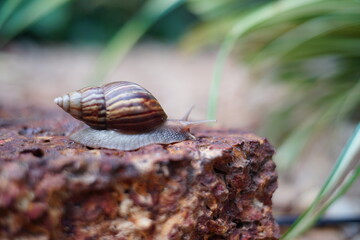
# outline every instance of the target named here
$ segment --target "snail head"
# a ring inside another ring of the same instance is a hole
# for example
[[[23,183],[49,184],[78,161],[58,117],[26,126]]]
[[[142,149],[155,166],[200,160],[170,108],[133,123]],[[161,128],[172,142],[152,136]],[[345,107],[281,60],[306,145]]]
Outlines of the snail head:
[[[188,119],[194,107],[193,105],[184,116],[182,119],[178,120],[172,119],[168,119],[167,121],[167,125],[172,128],[176,128],[178,131],[190,133],[190,128],[196,125],[207,123],[216,122],[216,120],[205,120],[189,121]]]

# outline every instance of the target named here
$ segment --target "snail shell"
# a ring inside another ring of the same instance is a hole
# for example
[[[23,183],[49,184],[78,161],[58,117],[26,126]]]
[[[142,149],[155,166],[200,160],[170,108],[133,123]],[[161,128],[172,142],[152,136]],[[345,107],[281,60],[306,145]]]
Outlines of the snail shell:
[[[192,109],[180,120],[168,120],[166,114],[154,96],[144,88],[134,83],[121,81],[107,84],[100,87],[88,87],[65,95],[57,98],[53,101],[71,115],[77,119],[82,121],[89,126],[74,133],[70,136],[71,139],[87,146],[97,148],[101,147],[122,150],[133,150],[154,143],[163,144],[167,144],[196,138],[188,131],[192,125],[199,124],[206,122],[213,122],[210,120],[194,121],[192,122],[187,120]]]
[[[100,87],[88,87],[65,95],[57,98],[53,101],[71,115],[77,119],[82,121],[94,129],[114,129],[126,132],[142,132],[149,131],[163,124],[168,117],[155,97],[148,91],[139,85],[131,82],[120,81],[107,84]]]

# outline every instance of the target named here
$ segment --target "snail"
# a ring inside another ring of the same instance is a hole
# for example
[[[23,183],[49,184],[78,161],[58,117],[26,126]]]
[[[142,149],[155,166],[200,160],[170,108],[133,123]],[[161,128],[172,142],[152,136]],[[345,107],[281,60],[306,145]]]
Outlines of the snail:
[[[168,144],[196,138],[189,131],[191,126],[207,122],[213,122],[212,120],[188,121],[192,107],[181,120],[172,120],[167,118],[167,115],[155,97],[148,91],[136,83],[122,81],[105,84],[99,87],[87,87],[54,99],[55,103],[72,116],[88,125],[88,126],[70,135],[71,139],[84,145],[96,148],[107,148],[121,150],[133,150],[153,143],[164,144]]]

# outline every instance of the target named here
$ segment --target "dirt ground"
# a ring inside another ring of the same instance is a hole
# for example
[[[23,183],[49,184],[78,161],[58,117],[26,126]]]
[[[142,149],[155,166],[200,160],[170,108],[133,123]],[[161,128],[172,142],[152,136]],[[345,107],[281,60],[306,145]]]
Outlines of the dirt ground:
[[[0,106],[33,105],[50,108],[58,108],[53,102],[53,98],[89,85],[102,85],[90,81],[100,50],[95,48],[84,48],[65,46],[60,47],[25,45],[14,45],[0,54]],[[106,78],[106,82],[122,80],[136,82],[148,89],[160,102],[170,118],[181,118],[191,106],[196,105],[190,118],[197,120],[206,118],[206,114],[209,88],[217,52],[208,52],[191,55],[185,54],[175,47],[149,43],[136,47],[121,63],[118,68]],[[287,91],[286,87],[267,81],[252,80],[246,68],[233,61],[228,61],[224,70],[224,75],[220,91],[219,109],[217,115],[217,125],[257,132],[262,122],[266,121],[267,115],[283,101]],[[274,209],[277,214],[285,212],[300,212],[305,209],[315,196],[328,175],[336,159],[354,127],[350,125],[340,128],[337,135],[318,136],[302,156],[295,169],[280,175],[279,188],[274,197]],[[317,228],[304,235],[301,239],[360,239],[360,226],[345,225],[331,228]],[[332,216],[360,216],[359,198],[360,194],[359,182],[347,196],[341,199],[329,212]]]

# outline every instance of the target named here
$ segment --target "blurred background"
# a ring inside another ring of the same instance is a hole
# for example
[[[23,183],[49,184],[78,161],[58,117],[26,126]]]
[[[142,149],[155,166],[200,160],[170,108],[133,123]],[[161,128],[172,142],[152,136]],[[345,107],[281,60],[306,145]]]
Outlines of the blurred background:
[[[284,216],[297,216],[313,203],[334,167],[337,159],[360,119],[360,0],[331,1],[327,0],[280,1],[248,0],[140,0],[126,1],[104,0],[1,0],[0,8],[0,106],[14,107],[31,105],[59,110],[53,103],[53,98],[89,85],[100,85],[106,82],[122,80],[139,83],[153,93],[171,118],[180,118],[192,105],[196,106],[192,114],[194,120],[209,118],[216,119],[219,126],[247,130],[268,138],[278,151],[275,157],[279,172],[279,187],[274,196],[274,211],[279,220]],[[340,223],[314,228],[301,235],[300,239],[360,239],[360,183],[355,181],[349,191],[326,210],[325,219],[354,219],[347,224]],[[344,174],[350,178],[353,170],[359,168],[355,159]]]

